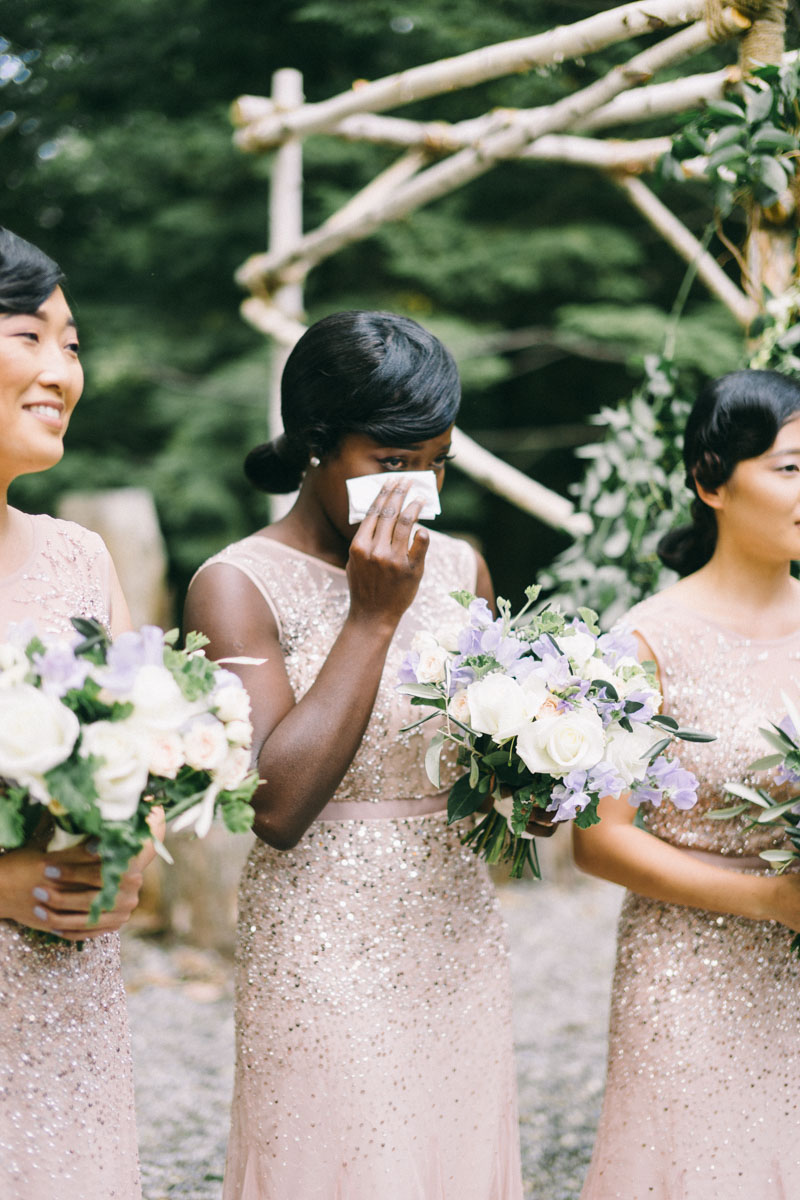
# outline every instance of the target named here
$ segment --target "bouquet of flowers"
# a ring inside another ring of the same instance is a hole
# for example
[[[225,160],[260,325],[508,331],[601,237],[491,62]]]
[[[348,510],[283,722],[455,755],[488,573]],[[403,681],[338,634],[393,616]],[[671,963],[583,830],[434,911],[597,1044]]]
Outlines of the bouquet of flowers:
[[[534,841],[525,828],[537,808],[557,822],[573,820],[582,828],[596,823],[599,797],[629,792],[630,804],[671,802],[679,808],[690,808],[696,801],[697,780],[664,752],[674,739],[713,741],[712,735],[679,728],[675,720],[659,713],[661,698],[651,664],[638,663],[634,638],[620,629],[601,635],[595,612],[582,608],[572,620],[553,610],[531,611],[540,588],[526,588],[527,605],[513,618],[507,600],[498,600],[499,618],[493,618],[486,601],[465,592],[451,593],[464,609],[461,624],[437,632],[419,631],[403,664],[399,691],[411,697],[411,703],[435,709],[407,728],[440,717],[426,757],[426,770],[434,786],[440,787],[440,754],[448,743],[458,747],[457,763],[467,770],[449,792],[448,817],[450,823],[492,805],[463,839],[490,863],[510,859],[512,877],[520,878],[527,862],[536,878],[539,874]]]
[[[726,782],[725,790],[741,801],[731,807],[713,810],[707,815],[716,819],[733,819],[755,808],[759,809],[747,829],[767,825],[782,828],[789,845],[762,850],[759,856],[781,873],[800,859],[800,794],[797,790],[800,780],[800,711],[788,695],[780,693],[787,712],[780,721],[758,730],[772,749],[771,753],[749,764],[748,771],[772,770],[775,784],[783,787],[783,798],[777,798],[761,787],[754,787],[736,782]],[[800,956],[800,934],[796,934],[790,948]],[[785,792],[787,786],[793,793],[787,798]]]
[[[251,827],[253,815],[250,800],[259,782],[250,765],[251,727],[249,697],[237,676],[204,657],[205,637],[190,632],[184,649],[176,649],[177,630],[166,634],[153,625],[112,639],[97,621],[74,618],[75,636],[71,639],[43,640],[24,625],[11,628],[9,640],[0,645],[0,848],[23,846],[48,816],[55,829],[47,848],[60,849],[89,837],[96,841],[102,869],[102,888],[89,911],[91,922],[113,907],[121,876],[149,838],[166,859],[170,859],[146,823],[153,806],[162,806],[174,830],[190,828],[204,837],[217,809],[230,831],[243,832]]]

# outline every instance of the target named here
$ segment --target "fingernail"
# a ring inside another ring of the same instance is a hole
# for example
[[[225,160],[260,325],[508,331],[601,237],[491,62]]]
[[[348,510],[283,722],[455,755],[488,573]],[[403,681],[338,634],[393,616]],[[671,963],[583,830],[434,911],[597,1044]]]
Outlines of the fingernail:
[[[60,867],[49,865],[44,868],[44,874],[46,878],[53,879],[60,879],[62,873]]]
[[[99,840],[95,838],[91,838],[86,844],[86,848],[89,853],[94,854],[98,853],[99,845]]]
[[[47,890],[38,886],[33,889],[33,895],[35,899],[43,901],[47,901],[49,897],[49,894]]]
[[[33,913],[36,918],[41,921],[46,921],[49,919],[49,915],[46,910],[38,906],[33,908]]]

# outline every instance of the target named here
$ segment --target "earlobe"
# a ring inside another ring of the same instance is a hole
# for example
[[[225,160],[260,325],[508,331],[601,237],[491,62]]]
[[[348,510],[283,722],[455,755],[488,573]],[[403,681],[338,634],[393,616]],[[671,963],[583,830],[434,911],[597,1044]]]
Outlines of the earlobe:
[[[721,509],[724,505],[724,501],[725,485],[724,484],[715,489],[707,489],[695,479],[695,488],[698,498],[711,509]]]

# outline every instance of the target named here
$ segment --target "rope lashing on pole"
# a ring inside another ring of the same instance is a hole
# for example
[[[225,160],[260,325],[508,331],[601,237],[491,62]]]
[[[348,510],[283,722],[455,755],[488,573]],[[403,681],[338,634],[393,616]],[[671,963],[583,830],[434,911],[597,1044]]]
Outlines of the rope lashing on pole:
[[[752,22],[749,28],[743,33],[740,52],[740,62],[745,71],[760,66],[779,61],[784,47],[787,0],[737,0],[735,8]],[[705,0],[704,19],[713,41],[726,41],[730,36],[730,27],[725,25],[723,11],[726,6],[722,0]]]

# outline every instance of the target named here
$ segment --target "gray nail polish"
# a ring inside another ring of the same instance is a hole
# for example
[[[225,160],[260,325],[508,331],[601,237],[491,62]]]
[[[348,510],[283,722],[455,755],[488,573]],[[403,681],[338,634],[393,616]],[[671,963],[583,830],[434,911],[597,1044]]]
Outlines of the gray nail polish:
[[[49,920],[49,915],[46,910],[39,906],[35,906],[33,910],[33,914],[38,920],[45,921]]]
[[[39,886],[38,886],[33,889],[33,895],[36,900],[47,901],[49,898],[49,894],[47,890]]]
[[[60,879],[62,873],[60,867],[49,865],[44,868],[44,874],[46,878],[53,879]]]

